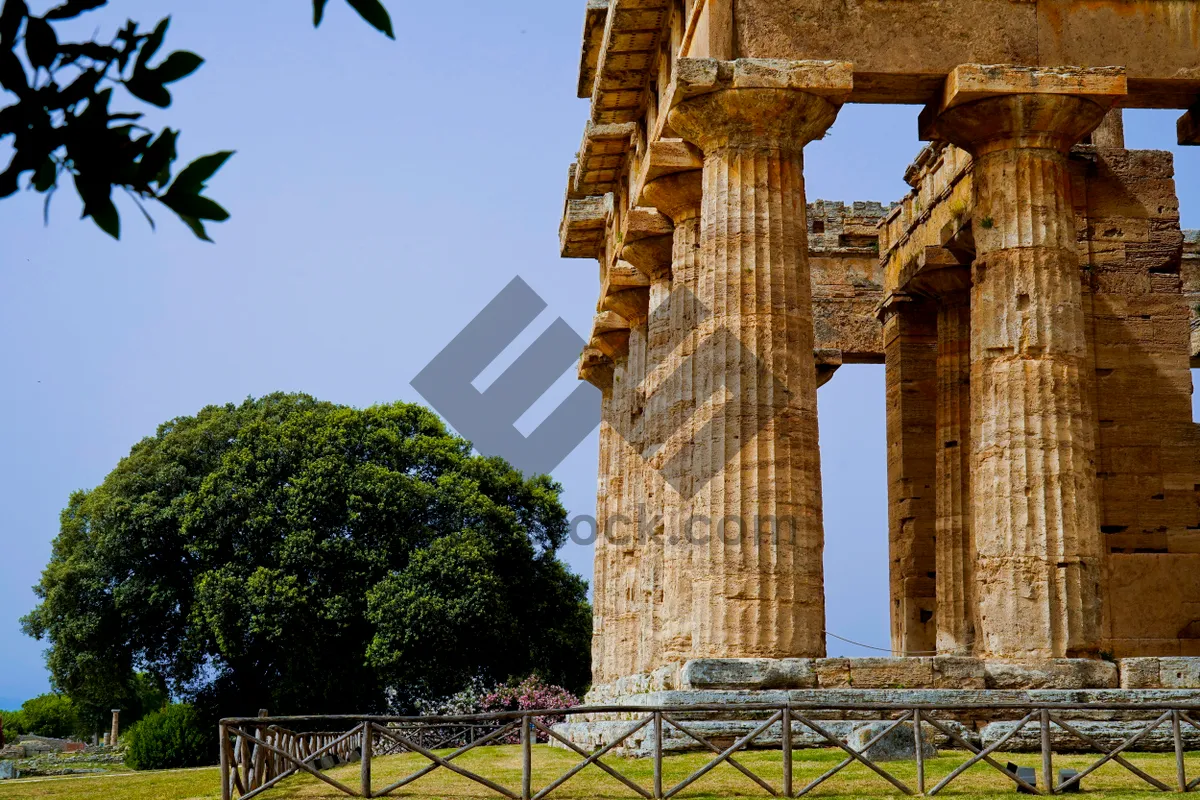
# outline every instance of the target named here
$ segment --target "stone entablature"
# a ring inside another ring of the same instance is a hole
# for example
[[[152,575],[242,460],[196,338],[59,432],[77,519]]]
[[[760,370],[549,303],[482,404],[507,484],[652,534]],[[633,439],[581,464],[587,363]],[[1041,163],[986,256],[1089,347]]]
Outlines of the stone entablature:
[[[1196,103],[1200,80],[1196,75],[1194,34],[1200,22],[1195,4],[1187,0],[1102,0],[1064,12],[1059,2],[1016,3],[1011,0],[965,0],[951,7],[935,0],[912,0],[861,8],[857,5],[839,6],[812,0],[587,0],[578,96],[591,99],[591,111],[575,191],[601,195],[616,190],[623,174],[637,176],[638,169],[592,165],[588,141],[594,126],[639,124],[619,145],[619,161],[640,160],[651,145],[667,138],[664,108],[670,108],[674,63],[681,58],[753,59],[772,60],[803,58],[853,62],[854,80],[850,102],[923,104],[930,100],[956,66],[965,62],[1052,67],[1064,64],[1123,64],[1133,81],[1123,106],[1186,109]],[[1182,116],[1179,129],[1181,143],[1197,140],[1196,112]]]

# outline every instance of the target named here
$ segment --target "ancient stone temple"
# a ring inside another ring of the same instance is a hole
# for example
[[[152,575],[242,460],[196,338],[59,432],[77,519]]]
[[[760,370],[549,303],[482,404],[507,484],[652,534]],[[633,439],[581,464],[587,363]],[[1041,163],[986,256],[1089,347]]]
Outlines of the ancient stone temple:
[[[1170,153],[1125,149],[1122,108],[1179,108],[1179,142],[1200,144],[1200,4],[1183,0],[905,0],[588,0],[579,92],[592,103],[577,161],[570,168],[561,238],[563,256],[598,260],[600,292],[592,335],[579,372],[603,391],[597,522],[593,700],[651,692],[791,688],[1200,689],[1200,427],[1192,422],[1190,366],[1197,362],[1200,240],[1181,228]],[[841,368],[886,363],[892,659],[826,659],[817,390]],[[913,192],[896,204],[811,202],[804,191],[805,144],[825,136],[844,103],[919,103],[922,150],[905,176]]]

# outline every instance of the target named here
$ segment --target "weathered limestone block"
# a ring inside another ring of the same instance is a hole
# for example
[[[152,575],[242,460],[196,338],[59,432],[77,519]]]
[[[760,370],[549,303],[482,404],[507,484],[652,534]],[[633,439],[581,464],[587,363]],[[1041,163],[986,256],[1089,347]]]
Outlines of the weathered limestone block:
[[[680,96],[705,92],[675,106],[668,119],[673,131],[704,150],[701,262],[697,298],[709,314],[699,322],[704,378],[698,397],[724,391],[731,395],[696,436],[693,464],[699,488],[693,507],[716,527],[697,548],[693,579],[696,657],[811,657],[824,655],[823,539],[810,274],[808,270],[802,152],[804,144],[823,134],[836,117],[838,105],[824,97],[792,89],[728,88],[730,76],[721,64],[687,64],[683,58],[676,69]],[[775,531],[761,529],[763,518],[779,523]],[[761,76],[756,73],[744,77],[753,85]]]
[[[982,655],[1056,657],[1097,655],[1100,645],[1102,551],[1098,524],[1092,388],[1093,368],[1089,361],[1067,154],[1072,146],[1097,126],[1125,84],[1108,70],[1048,76],[1029,69],[1007,71],[1008,94],[998,93],[999,69],[970,66],[956,70],[935,125],[939,134],[970,151],[974,159],[975,206],[972,213],[977,255],[972,274],[971,323],[971,381],[973,512],[979,615],[977,648]],[[1042,94],[1050,77],[1054,85],[1066,81],[1072,94]]]
[[[826,658],[813,660],[813,664],[817,677],[817,683],[820,688],[825,689],[838,688],[851,688],[850,658]]]
[[[984,661],[987,689],[1092,689],[1117,688],[1120,684],[1117,665],[1111,662],[1091,659],[1050,659],[1043,661],[1023,662]]]
[[[682,671],[680,689],[775,689],[816,688],[817,682],[812,659],[699,659],[686,662]]]
[[[1128,739],[1141,732],[1157,715],[1138,721],[1096,721],[1080,720],[1067,722],[1075,729],[1094,740],[1101,746],[1111,750],[1122,744]],[[1165,752],[1174,750],[1173,732],[1168,720],[1140,739],[1128,749],[1139,752]],[[1026,752],[1041,751],[1041,732],[1038,724],[1030,723],[998,749],[1007,752]],[[1051,724],[1051,744],[1056,752],[1096,752],[1093,748],[1081,739],[1056,724]],[[988,724],[981,730],[980,737],[984,747],[990,746],[1012,731],[1017,722],[1000,721]],[[1187,725],[1182,731],[1186,749],[1193,750],[1200,748],[1200,731]]]
[[[932,659],[933,682],[932,689],[986,689],[986,672],[984,662],[977,658],[949,656],[939,656]]]
[[[1160,688],[1160,665],[1161,659],[1156,657],[1138,657],[1136,658],[1126,658],[1118,660],[1120,683],[1121,688],[1126,689]]]
[[[848,743],[850,747],[875,762],[883,762],[907,760],[915,760],[917,751],[916,747],[915,726],[911,723],[903,723],[890,731],[881,739],[868,747],[867,745],[878,736],[888,730],[895,723],[884,721],[857,727],[850,737]],[[923,738],[921,751],[924,758],[936,757],[938,753],[936,746],[927,738]],[[925,737],[935,730],[932,726],[922,725],[922,733]]]
[[[1121,689],[1200,689],[1200,658],[1192,657],[1126,658],[1119,661]]]
[[[868,658],[851,659],[849,663],[850,675],[850,684],[855,688],[870,689],[927,687],[933,685],[933,663],[931,658]]]
[[[606,746],[619,738],[637,723],[633,720],[568,721],[555,726],[554,730],[586,749],[594,750]],[[706,720],[680,721],[690,731],[708,740],[719,747],[726,747],[750,733],[761,724],[762,720]],[[652,729],[648,726],[628,738],[614,751],[627,756],[649,757],[653,752]],[[827,739],[803,723],[792,722],[791,736],[794,749],[826,748],[832,746]],[[666,752],[690,752],[706,750],[703,745],[669,725],[664,725],[663,745]],[[865,724],[851,720],[824,720],[817,723],[830,734],[844,741],[852,741],[859,735],[858,731],[880,723]],[[779,749],[782,738],[782,724],[776,722],[754,740],[751,749]],[[926,739],[926,753],[936,754],[936,747],[952,746],[950,738],[926,723],[922,728]],[[978,745],[978,735],[959,723],[948,721],[941,723],[969,742]],[[913,753],[912,726],[908,726],[909,751]],[[566,747],[552,740],[551,745]]]

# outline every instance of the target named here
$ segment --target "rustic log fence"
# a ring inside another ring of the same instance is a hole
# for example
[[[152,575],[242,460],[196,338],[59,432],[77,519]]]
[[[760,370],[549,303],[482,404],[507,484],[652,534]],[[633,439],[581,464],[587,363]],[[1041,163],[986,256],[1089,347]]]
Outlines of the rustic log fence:
[[[1187,793],[1200,788],[1200,777],[1187,777],[1185,725],[1200,731],[1200,704],[1150,703],[935,703],[910,704],[894,703],[812,703],[586,707],[441,717],[351,716],[228,718],[220,722],[220,759],[223,800],[257,798],[289,776],[306,773],[346,795],[356,797],[385,797],[442,768],[512,800],[543,800],[591,765],[600,769],[646,800],[668,800],[724,762],[740,772],[773,797],[803,797],[852,764],[862,764],[905,795],[935,796],[980,762],[993,768],[1026,793],[1037,795],[1075,791],[1083,779],[1110,761],[1124,768],[1157,791]],[[452,762],[476,748],[500,743],[516,733],[522,752],[521,786],[513,789]],[[866,752],[906,722],[911,726],[916,756],[916,783],[912,787],[870,759]],[[797,787],[793,768],[794,730],[812,731],[830,747],[844,751],[845,757],[835,767]],[[1173,782],[1162,781],[1133,764],[1122,755],[1163,725],[1170,727],[1176,771]],[[546,721],[587,716],[625,717],[626,728],[608,743],[590,752],[559,733]],[[676,784],[667,786],[663,778],[664,735],[671,731],[695,741],[714,758]],[[1041,779],[1027,778],[992,757],[1029,725],[1040,732]],[[646,729],[653,774],[651,786],[642,786],[601,759]],[[535,787],[531,747],[541,735],[582,757],[582,761],[540,788]],[[927,726],[970,754],[969,758],[929,788],[923,746]],[[688,717],[706,714],[755,716],[754,728],[724,748],[699,733]],[[985,713],[1014,716],[1015,726],[986,747],[969,742],[949,720]],[[386,786],[375,788],[371,773],[373,758],[402,752],[417,753],[430,763]],[[872,718],[891,722],[858,751],[825,727],[831,714],[865,721]],[[1136,718],[1135,729],[1116,746],[1107,746],[1079,729],[1079,719],[1107,715]],[[1081,770],[1054,774],[1054,727],[1101,757]],[[783,780],[776,786],[734,758],[734,754],[752,749],[773,749],[780,753]],[[349,786],[323,772],[331,767],[352,762],[360,764],[358,786]],[[762,738],[772,727],[779,726],[779,745],[765,745]],[[334,727],[340,730],[307,732],[290,728]],[[433,751],[450,747],[456,748],[443,756]]]

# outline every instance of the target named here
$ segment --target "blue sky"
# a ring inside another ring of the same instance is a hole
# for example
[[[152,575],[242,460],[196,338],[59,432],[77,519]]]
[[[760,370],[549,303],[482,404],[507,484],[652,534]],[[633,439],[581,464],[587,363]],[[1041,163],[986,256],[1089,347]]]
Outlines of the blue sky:
[[[48,229],[42,225],[39,197],[20,195],[0,204],[0,366],[0,440],[7,455],[0,467],[0,705],[9,708],[48,688],[40,644],[21,635],[17,620],[36,601],[29,588],[39,577],[69,491],[97,485],[132,444],[170,417],[276,390],[304,391],[326,400],[360,406],[397,400],[421,401],[408,382],[514,275],[521,275],[550,306],[510,350],[510,356],[559,316],[586,336],[598,289],[596,262],[558,258],[557,232],[567,168],[580,141],[588,104],[574,98],[583,0],[513,0],[507,3],[425,4],[388,0],[399,35],[394,43],[365,26],[340,2],[331,3],[322,29],[312,31],[308,2],[112,0],[112,8],[86,17],[81,32],[111,31],[127,16],[151,25],[168,8],[174,16],[166,47],[192,49],[209,59],[200,72],[175,86],[175,106],[149,122],[181,128],[184,159],[225,148],[239,151],[211,183],[210,194],[233,213],[230,222],[209,227],[216,245],[197,242],[179,222],[161,213],[156,234],[125,204],[119,244],[78,218],[79,206],[68,190],[58,194]],[[820,393],[830,631],[884,647],[888,638],[883,367],[846,367]],[[904,195],[903,170],[918,149],[915,107],[846,107],[830,136],[806,151],[809,199],[892,201]],[[1200,227],[1200,151],[1174,148],[1174,111],[1129,114],[1129,146],[1175,149],[1185,227]],[[597,439],[593,434],[555,471],[572,514],[594,511]],[[591,549],[570,545],[563,555],[579,573],[591,577]],[[574,387],[567,374],[538,406],[547,409]],[[869,653],[834,641],[830,654]]]

